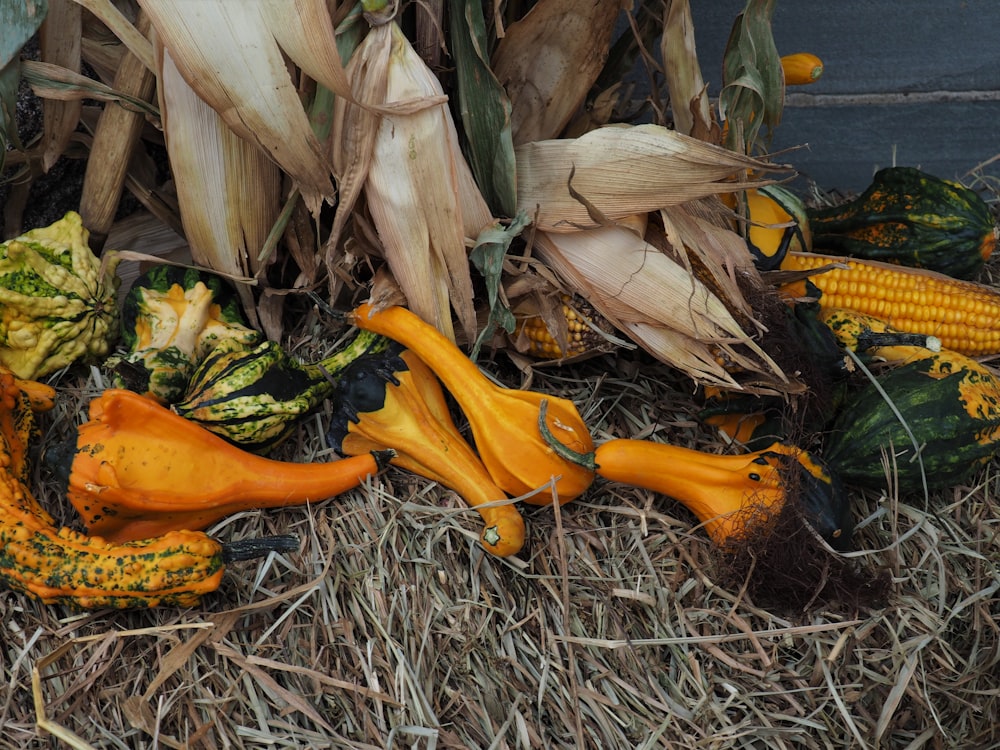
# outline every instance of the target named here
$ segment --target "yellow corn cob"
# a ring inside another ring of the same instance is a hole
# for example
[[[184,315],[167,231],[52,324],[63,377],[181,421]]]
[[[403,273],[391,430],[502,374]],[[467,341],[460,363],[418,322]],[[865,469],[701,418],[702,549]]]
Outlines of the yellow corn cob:
[[[819,303],[822,309],[841,307],[875,316],[901,331],[937,336],[942,347],[970,356],[980,356],[1000,353],[1000,291],[987,285],[954,279],[943,274],[874,261],[865,261],[811,253],[788,253],[781,265],[781,271],[809,271],[833,264],[839,266],[811,276],[810,280],[822,293]],[[781,290],[790,295],[803,296],[804,289],[801,283],[784,285]]]
[[[551,331],[541,315],[532,315],[520,320],[516,332],[516,338],[526,347],[524,354],[541,359],[556,359],[578,355],[600,348],[608,343],[604,337],[594,329],[599,316],[590,306],[581,300],[574,300],[568,295],[562,295],[561,312],[566,325],[568,351],[564,353],[560,345],[558,336]]]

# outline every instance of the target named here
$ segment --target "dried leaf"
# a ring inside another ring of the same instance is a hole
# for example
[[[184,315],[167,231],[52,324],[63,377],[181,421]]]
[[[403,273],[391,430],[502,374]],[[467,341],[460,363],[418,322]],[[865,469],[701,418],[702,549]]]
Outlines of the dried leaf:
[[[675,128],[678,132],[707,140],[698,134],[710,134],[713,125],[707,87],[703,79],[697,55],[693,22],[689,0],[669,0],[664,15],[664,31],[661,44],[661,52],[674,121]]]
[[[502,87],[489,67],[484,19],[480,0],[451,0],[449,10],[451,25],[451,47],[456,69],[458,107],[467,140],[471,167],[488,205],[497,215],[513,217],[516,210],[516,189],[515,162],[511,126],[511,103]]]
[[[531,222],[525,214],[520,214],[506,227],[498,225],[487,228],[481,233],[469,255],[470,260],[484,278],[487,291],[488,320],[476,341],[470,356],[475,360],[483,343],[497,328],[501,328],[509,334],[513,332],[515,324],[514,317],[504,296],[504,289],[501,282],[504,262],[511,243]]]
[[[781,119],[784,97],[784,82],[779,55],[774,42],[771,28],[774,0],[748,0],[746,8],[735,20],[726,48],[723,65],[723,86],[719,98],[720,117],[729,123],[724,141],[728,147],[742,153],[755,153],[759,135],[762,126],[767,126],[769,136]]]

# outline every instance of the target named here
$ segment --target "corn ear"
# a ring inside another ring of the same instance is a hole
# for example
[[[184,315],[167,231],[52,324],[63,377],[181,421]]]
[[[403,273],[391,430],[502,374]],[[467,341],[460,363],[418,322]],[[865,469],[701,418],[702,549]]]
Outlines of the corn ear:
[[[341,142],[334,164],[355,170],[345,183],[361,185],[389,268],[413,311],[454,340],[452,307],[466,336],[474,337],[476,326],[465,237],[474,237],[493,220],[460,149],[457,132],[438,80],[422,61],[394,21],[374,26],[353,55],[348,70],[352,77],[357,73],[356,92],[363,103],[380,105],[380,114],[375,118],[374,137],[366,136],[361,128],[372,123],[373,114],[350,102],[338,98],[334,115],[334,142]],[[371,155],[346,152],[344,146],[359,145],[365,149],[371,141]],[[391,106],[409,103],[405,109]]]
[[[539,0],[525,16],[509,26],[497,46],[492,63],[494,74],[507,91],[512,107],[511,122],[513,143],[517,145],[557,137],[579,108],[603,67],[607,58],[616,19],[622,8],[622,0],[598,0],[582,3],[577,0]]]
[[[535,235],[536,254],[616,327],[657,358],[682,370],[698,381],[737,387],[723,363],[760,374],[772,381],[786,379],[780,369],[742,328],[722,300],[685,268],[644,239],[645,217],[640,215],[625,224],[569,233],[539,232]]]
[[[596,227],[632,214],[657,210],[665,206],[767,183],[765,179],[740,181],[750,169],[760,173],[789,169],[742,155],[655,125],[602,127],[573,139],[556,139],[525,144],[516,148],[518,208],[534,218],[537,228],[552,231],[570,231]]]

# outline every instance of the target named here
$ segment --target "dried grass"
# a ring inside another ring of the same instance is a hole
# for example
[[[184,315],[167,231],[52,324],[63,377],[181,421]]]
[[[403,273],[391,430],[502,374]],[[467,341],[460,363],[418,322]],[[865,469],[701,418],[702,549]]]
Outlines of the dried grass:
[[[857,566],[890,572],[888,604],[872,611],[817,596],[809,609],[756,601],[681,506],[645,491],[600,483],[578,501],[561,508],[526,509],[530,539],[519,558],[504,561],[485,554],[477,543],[479,520],[454,494],[395,469],[339,498],[297,510],[241,513],[212,530],[223,539],[290,531],[302,539],[300,552],[232,566],[221,590],[190,610],[75,613],[4,593],[0,606],[6,634],[0,649],[0,748],[53,746],[36,724],[39,700],[47,731],[60,733],[64,746],[106,748],[526,748],[530,747],[689,748],[998,747],[1000,655],[1000,476],[992,463],[974,484],[923,500],[856,492]],[[532,387],[574,399],[599,439],[618,434],[649,436],[708,450],[727,450],[717,436],[690,418],[696,407],[676,373],[640,354],[625,353],[532,373]],[[69,436],[101,382],[90,379],[59,383],[62,402],[48,424],[46,442]],[[282,457],[323,460],[321,415],[304,426]],[[40,472],[39,489],[49,506],[71,519],[57,491]],[[315,327],[296,343],[302,356],[323,345]],[[513,385],[514,370],[498,362],[490,369]]]

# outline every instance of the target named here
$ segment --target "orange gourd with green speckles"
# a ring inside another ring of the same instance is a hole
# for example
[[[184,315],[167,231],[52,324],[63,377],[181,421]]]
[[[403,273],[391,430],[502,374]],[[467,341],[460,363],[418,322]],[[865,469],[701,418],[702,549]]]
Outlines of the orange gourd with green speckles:
[[[32,409],[51,405],[51,395],[42,384],[21,384],[9,371],[0,368],[0,582],[6,588],[27,594],[47,604],[65,604],[80,608],[126,608],[164,605],[191,606],[220,585],[227,562],[292,547],[290,536],[225,545],[201,532],[179,531],[121,545],[54,525],[54,520],[34,498],[27,485],[28,469],[27,454],[28,442],[38,434]]]

